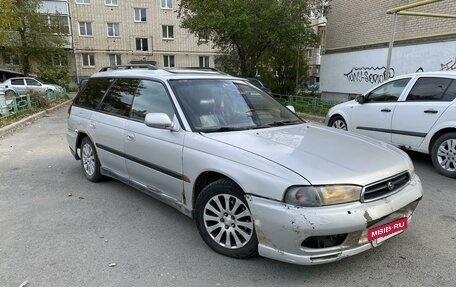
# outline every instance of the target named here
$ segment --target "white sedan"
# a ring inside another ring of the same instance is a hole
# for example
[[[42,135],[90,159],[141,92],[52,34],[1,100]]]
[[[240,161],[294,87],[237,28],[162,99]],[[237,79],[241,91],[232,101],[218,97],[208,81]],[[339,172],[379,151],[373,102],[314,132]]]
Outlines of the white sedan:
[[[365,135],[407,149],[430,154],[434,166],[439,173],[456,179],[456,71],[448,71],[446,72],[432,72],[408,74],[391,79],[379,85],[353,100],[337,105],[330,109],[326,117],[326,124],[333,127]]]
[[[51,96],[63,93],[64,92],[63,88],[57,85],[49,84],[45,84],[32,77],[18,77],[14,78],[11,78],[7,80],[0,84],[0,88],[4,89],[6,97],[10,97],[22,95],[26,94],[30,91],[34,91]]]

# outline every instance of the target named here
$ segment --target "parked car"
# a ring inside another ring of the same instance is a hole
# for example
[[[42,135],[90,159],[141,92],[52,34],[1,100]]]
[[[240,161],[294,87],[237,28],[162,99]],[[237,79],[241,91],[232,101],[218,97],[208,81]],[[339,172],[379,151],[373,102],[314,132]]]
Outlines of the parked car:
[[[215,251],[231,257],[246,258],[259,254],[274,259],[297,264],[317,264],[335,261],[367,250],[404,231],[422,195],[422,187],[409,156],[399,149],[379,141],[322,126],[313,125],[302,120],[267,94],[249,84],[243,79],[211,72],[182,70],[132,70],[125,69],[99,72],[93,75],[75,98],[69,110],[67,138],[74,159],[81,160],[82,171],[87,179],[94,182],[100,181],[104,176],[115,178],[156,198],[194,219],[202,239]]]
[[[270,89],[263,84],[260,80],[256,78],[251,78],[250,77],[246,78],[247,81],[263,91],[269,94],[271,94],[272,93]]]
[[[30,91],[34,91],[51,96],[55,94],[60,94],[64,93],[64,89],[57,85],[49,84],[45,84],[35,78],[31,77],[14,77],[16,78],[11,78],[7,80],[0,84],[0,86],[4,88],[6,97],[10,98],[10,97],[22,95],[26,94]]]
[[[377,86],[351,101],[334,106],[329,111],[326,117],[326,123],[330,126],[365,135],[407,149],[431,155],[433,165],[438,172],[448,177],[456,178],[456,71],[448,71],[446,72],[430,72],[409,74],[393,78]]]

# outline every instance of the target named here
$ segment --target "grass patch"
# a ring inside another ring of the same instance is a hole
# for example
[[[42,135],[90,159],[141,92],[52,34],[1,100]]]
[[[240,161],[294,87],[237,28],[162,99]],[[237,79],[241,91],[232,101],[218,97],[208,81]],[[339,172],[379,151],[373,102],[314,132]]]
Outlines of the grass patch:
[[[70,99],[71,98],[67,95],[64,96],[59,98],[52,102],[48,103],[45,104],[41,103],[37,106],[32,106],[32,107],[8,116],[0,118],[0,128],[1,128],[16,122],[20,120],[28,117],[32,115],[50,108],[62,103]]]

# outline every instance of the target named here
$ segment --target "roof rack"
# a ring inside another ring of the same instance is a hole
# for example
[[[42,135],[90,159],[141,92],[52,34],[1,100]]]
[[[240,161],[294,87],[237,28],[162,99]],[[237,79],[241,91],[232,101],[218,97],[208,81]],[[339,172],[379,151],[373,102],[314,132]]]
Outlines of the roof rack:
[[[141,69],[156,70],[158,69],[154,66],[150,64],[129,64],[127,65],[117,65],[104,67],[100,69],[100,72],[102,72],[110,70],[130,69]]]
[[[171,73],[214,73],[221,74],[225,75],[225,73],[220,71],[215,68],[205,67],[173,67],[171,68],[165,68],[165,70]]]

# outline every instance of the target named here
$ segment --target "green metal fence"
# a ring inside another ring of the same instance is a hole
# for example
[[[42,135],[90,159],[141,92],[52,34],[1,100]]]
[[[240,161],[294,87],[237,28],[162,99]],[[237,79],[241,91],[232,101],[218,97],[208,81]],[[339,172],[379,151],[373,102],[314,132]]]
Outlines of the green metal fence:
[[[336,102],[332,102],[323,100],[319,97],[309,97],[289,95],[273,94],[273,97],[283,105],[290,105],[294,106],[295,110],[298,112],[307,113],[321,116],[325,116],[329,109],[333,106],[337,104]]]
[[[4,93],[0,92],[0,119],[11,116],[29,109],[35,106],[39,106],[39,103],[34,101],[35,98],[30,95],[23,95],[12,97],[5,97]],[[55,101],[66,94],[55,93],[47,94],[43,95],[45,101],[48,103]]]

